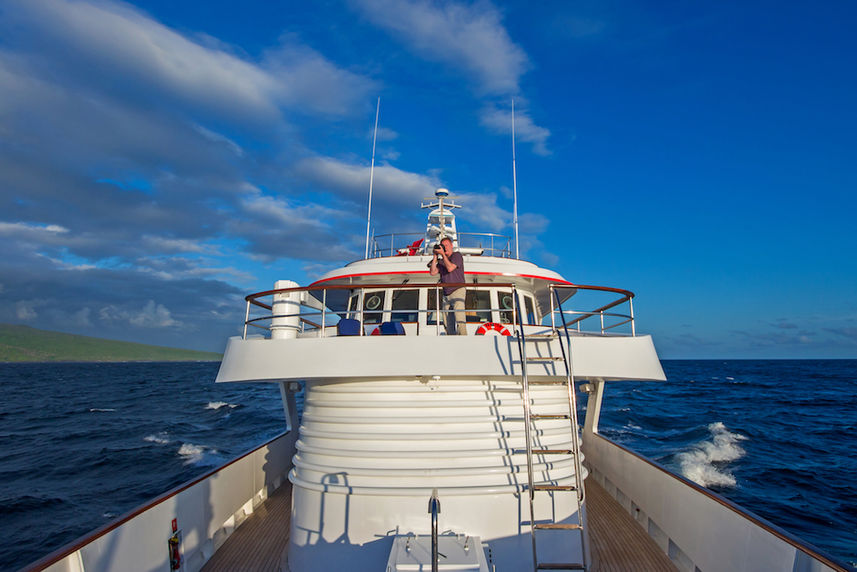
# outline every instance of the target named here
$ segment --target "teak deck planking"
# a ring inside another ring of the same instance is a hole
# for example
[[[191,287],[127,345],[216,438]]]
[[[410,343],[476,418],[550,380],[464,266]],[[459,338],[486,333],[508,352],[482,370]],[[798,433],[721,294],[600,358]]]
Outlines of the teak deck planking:
[[[622,507],[593,479],[586,479],[588,521],[591,549],[593,553],[591,572],[628,572],[639,571],[652,572],[677,570],[668,557]],[[224,572],[237,570],[278,571],[283,563],[289,540],[291,493],[291,483],[287,482],[276,491],[241,524],[203,567],[203,572]],[[498,563],[498,569],[503,570],[502,563]]]

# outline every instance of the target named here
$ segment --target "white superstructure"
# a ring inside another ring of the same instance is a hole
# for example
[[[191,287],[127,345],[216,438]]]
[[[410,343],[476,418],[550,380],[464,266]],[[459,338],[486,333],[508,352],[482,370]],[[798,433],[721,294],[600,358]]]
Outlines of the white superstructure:
[[[278,282],[274,291],[248,297],[248,332],[229,341],[217,381],[305,381],[305,406],[290,479],[294,486],[289,567],[294,572],[328,569],[382,570],[397,537],[429,533],[426,504],[435,489],[442,505],[441,528],[464,537],[479,537],[492,556],[508,570],[531,569],[534,561],[528,491],[542,487],[546,494],[533,494],[533,519],[545,528],[537,549],[539,562],[578,563],[581,570],[588,557],[584,496],[579,486],[587,474],[572,426],[565,366],[573,363],[574,379],[665,379],[650,337],[634,335],[630,292],[573,285],[554,272],[509,256],[508,239],[486,234],[468,236],[458,230],[452,209],[459,208],[442,189],[435,200],[421,205],[430,211],[423,239],[390,235],[390,250],[376,245],[375,256],[330,272],[308,287]],[[440,289],[428,270],[432,246],[446,236],[463,255],[467,286],[467,336],[446,336],[438,318]],[[609,296],[608,302],[574,311],[567,302],[582,291]],[[564,322],[570,330],[568,340],[556,334]],[[261,326],[272,334],[252,335]],[[261,307],[263,313],[255,318],[250,310]],[[344,335],[344,323],[357,328]],[[389,237],[376,237],[376,244],[384,244]],[[399,335],[384,335],[385,326]]]

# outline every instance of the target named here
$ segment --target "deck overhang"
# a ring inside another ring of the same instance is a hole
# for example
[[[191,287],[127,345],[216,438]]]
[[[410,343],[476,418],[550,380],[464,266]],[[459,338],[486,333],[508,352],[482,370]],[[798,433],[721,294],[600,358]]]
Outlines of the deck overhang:
[[[347,337],[280,339],[243,339],[235,337],[229,339],[216,382],[387,378],[428,380],[438,378],[463,379],[502,379],[519,378],[521,373],[516,338],[509,336],[363,336]],[[650,336],[573,336],[571,344],[575,379],[636,380],[664,381],[665,376]],[[527,356],[558,357],[562,355],[558,338],[527,342]],[[565,377],[565,371],[561,359],[527,367],[530,379]]]

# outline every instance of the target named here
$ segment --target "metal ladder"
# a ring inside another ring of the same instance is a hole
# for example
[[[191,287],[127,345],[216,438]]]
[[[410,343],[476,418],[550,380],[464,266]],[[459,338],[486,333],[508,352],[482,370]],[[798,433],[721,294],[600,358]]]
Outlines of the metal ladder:
[[[573,370],[571,362],[571,342],[564,318],[565,344],[560,338],[558,328],[554,325],[550,334],[533,334],[528,339],[547,340],[559,339],[562,357],[528,357],[526,353],[527,337],[525,333],[517,289],[513,293],[513,301],[516,320],[516,335],[520,359],[525,431],[530,523],[534,572],[542,570],[589,570],[582,513],[584,495],[576,403]],[[537,532],[544,530],[566,530],[575,535],[580,545],[581,562],[539,562],[537,547]],[[543,491],[549,494],[574,493],[576,501],[578,524],[571,524],[552,522],[536,522],[534,504],[535,494]],[[539,484],[534,483],[533,454],[544,456],[572,455],[574,460],[575,485]],[[531,422],[543,419],[568,419],[572,437],[572,449],[533,448]],[[531,412],[529,385],[566,385],[568,397],[568,414],[541,414]],[[527,369],[528,364],[562,361],[565,367],[565,380],[529,381]],[[562,317],[559,297],[555,289],[551,287],[551,293],[555,297]]]

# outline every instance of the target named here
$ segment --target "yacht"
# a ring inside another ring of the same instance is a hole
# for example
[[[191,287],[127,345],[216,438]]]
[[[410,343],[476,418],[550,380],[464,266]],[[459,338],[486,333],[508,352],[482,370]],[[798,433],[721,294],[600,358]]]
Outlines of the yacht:
[[[216,382],[267,382],[277,384],[284,404],[285,432],[225,465],[161,496],[29,566],[28,570],[74,571],[133,570],[437,571],[622,570],[748,571],[771,570],[810,571],[846,570],[850,568],[757,516],[599,434],[599,417],[606,383],[654,383],[666,380],[651,337],[638,333],[632,292],[618,288],[577,284],[550,270],[518,258],[510,238],[488,233],[460,232],[455,218],[460,204],[443,188],[419,205],[428,212],[424,232],[373,236],[365,258],[329,272],[306,287],[289,280],[276,281],[271,290],[247,295],[242,335],[229,339]],[[428,270],[438,242],[447,237],[462,256],[466,281],[451,286],[465,288],[466,335],[449,335],[442,286]]]

